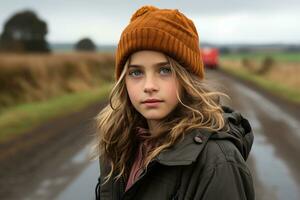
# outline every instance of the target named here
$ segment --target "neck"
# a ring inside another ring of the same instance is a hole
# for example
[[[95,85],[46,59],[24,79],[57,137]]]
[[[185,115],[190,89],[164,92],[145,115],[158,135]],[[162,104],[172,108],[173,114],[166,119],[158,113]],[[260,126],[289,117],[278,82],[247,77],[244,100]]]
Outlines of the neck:
[[[155,133],[155,131],[158,125],[159,121],[155,120],[147,120],[147,125],[148,123],[149,130],[151,133]]]

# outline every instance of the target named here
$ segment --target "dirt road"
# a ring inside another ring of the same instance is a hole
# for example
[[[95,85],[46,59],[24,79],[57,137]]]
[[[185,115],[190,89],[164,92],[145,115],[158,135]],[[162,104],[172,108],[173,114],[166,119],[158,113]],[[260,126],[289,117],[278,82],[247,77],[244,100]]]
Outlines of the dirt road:
[[[71,200],[82,199],[94,199],[94,188],[98,173],[98,161],[90,162],[87,157],[88,151],[88,145],[91,140],[93,132],[93,118],[100,109],[103,104],[96,104],[81,112],[77,113],[54,120],[40,127],[27,135],[15,144],[11,144],[5,147],[0,145],[1,156],[0,165],[0,199],[25,199],[29,200],[44,199]],[[248,163],[254,177],[257,199],[287,199],[292,200],[300,199],[299,191],[300,187],[300,162],[299,158],[300,152],[300,119],[299,106],[287,103],[264,92],[250,84],[242,83],[231,77],[218,71],[208,71],[207,76],[209,80],[218,82],[224,92],[228,93],[232,97],[231,101],[223,100],[225,104],[229,105],[238,110],[249,120],[255,135],[255,141],[251,151]],[[16,156],[11,156],[16,148],[22,152]],[[33,138],[33,135],[45,135],[38,140]],[[34,144],[34,148],[29,148],[30,144]],[[1,153],[5,151],[10,153]]]
[[[23,199],[53,199],[70,184],[84,169],[91,164],[85,155],[80,154],[91,140],[94,133],[94,122],[93,118],[103,106],[103,102],[90,106],[86,109],[82,111],[64,116],[54,119],[32,131],[27,133],[17,141],[6,145],[0,145],[0,199],[6,200]]]
[[[287,199],[292,200],[300,199],[300,171],[299,173],[300,162],[299,158],[300,152],[300,148],[299,144],[300,138],[300,118],[299,114],[300,106],[293,104],[288,104],[283,100],[275,97],[250,84],[236,80],[230,76],[223,75],[217,72],[212,72],[209,77],[223,85],[225,92],[231,95],[232,101],[224,103],[231,105],[238,110],[249,120],[253,130],[255,138],[254,142],[248,162],[254,176],[257,199],[262,200],[270,199],[275,200]]]

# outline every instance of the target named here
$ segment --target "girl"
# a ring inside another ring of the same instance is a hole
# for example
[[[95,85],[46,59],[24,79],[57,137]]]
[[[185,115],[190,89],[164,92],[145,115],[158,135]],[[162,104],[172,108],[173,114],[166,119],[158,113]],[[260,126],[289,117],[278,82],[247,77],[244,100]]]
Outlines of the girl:
[[[100,162],[100,174],[96,188],[96,198],[103,200],[134,199],[142,200],[187,199],[204,199],[208,200],[217,199],[254,199],[254,192],[251,174],[245,162],[249,154],[253,141],[253,136],[251,128],[247,120],[239,113],[226,106],[222,106],[219,101],[221,95],[229,97],[223,93],[212,91],[205,85],[203,63],[200,54],[198,33],[192,21],[176,9],[162,9],[152,6],[143,6],[134,13],[129,24],[122,33],[116,53],[116,69],[115,74],[116,82],[110,94],[110,102],[96,117],[97,125],[96,154]]]

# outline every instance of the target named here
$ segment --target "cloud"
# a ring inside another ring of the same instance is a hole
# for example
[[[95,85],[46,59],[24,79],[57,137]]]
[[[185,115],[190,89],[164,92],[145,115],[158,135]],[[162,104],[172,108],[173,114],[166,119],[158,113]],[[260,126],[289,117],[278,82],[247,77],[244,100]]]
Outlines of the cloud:
[[[121,32],[129,22],[131,15],[141,6],[149,4],[162,8],[176,8],[194,21],[200,32],[200,36],[203,40],[214,41],[221,43],[242,42],[294,42],[292,41],[300,42],[300,27],[296,25],[299,18],[300,0],[287,0],[283,1],[275,0],[254,0],[250,1],[232,0],[212,0],[208,1],[190,0],[189,1],[183,0],[140,0],[136,1],[130,0],[91,0],[87,1],[75,0],[71,1],[51,0],[38,1],[32,0],[11,0],[4,3],[0,3],[0,32],[5,20],[17,11],[27,8],[35,10],[39,16],[47,22],[49,29],[49,33],[47,37],[50,41],[76,41],[82,37],[88,36],[93,38],[98,44],[107,43],[117,43]]]
[[[195,17],[194,21],[199,33],[201,39],[205,41],[215,42],[220,43],[237,43],[241,42],[256,43],[268,43],[275,42],[282,43],[286,42],[293,43],[300,43],[300,31],[299,27],[295,25],[300,17],[300,13],[281,13],[280,15],[258,14],[253,14],[238,13],[234,14],[228,15],[221,17],[212,16],[200,17]]]

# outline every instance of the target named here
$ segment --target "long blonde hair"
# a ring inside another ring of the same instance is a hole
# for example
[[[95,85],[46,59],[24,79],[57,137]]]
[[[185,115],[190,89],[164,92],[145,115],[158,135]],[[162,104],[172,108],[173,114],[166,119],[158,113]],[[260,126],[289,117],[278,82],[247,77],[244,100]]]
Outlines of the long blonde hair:
[[[211,90],[204,80],[200,80],[199,78],[182,66],[177,61],[166,55],[177,80],[183,89],[181,97],[177,94],[179,102],[176,108],[163,119],[161,121],[153,136],[151,134],[150,140],[156,141],[156,145],[151,149],[144,159],[143,165],[146,169],[148,165],[161,151],[170,147],[180,140],[191,130],[199,128],[206,128],[215,131],[221,130],[226,126],[222,115],[223,111],[219,102],[221,96],[229,97],[224,93]],[[128,59],[118,80],[115,84],[109,96],[109,104],[95,117],[97,130],[94,146],[94,156],[105,160],[110,166],[110,172],[105,178],[104,184],[112,177],[114,172],[118,174],[113,178],[118,179],[123,176],[128,177],[131,166],[128,161],[133,158],[137,142],[134,129],[138,126],[146,127],[146,120],[132,105],[127,92],[125,82],[125,77],[130,59]]]

